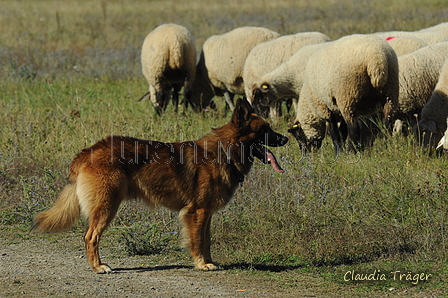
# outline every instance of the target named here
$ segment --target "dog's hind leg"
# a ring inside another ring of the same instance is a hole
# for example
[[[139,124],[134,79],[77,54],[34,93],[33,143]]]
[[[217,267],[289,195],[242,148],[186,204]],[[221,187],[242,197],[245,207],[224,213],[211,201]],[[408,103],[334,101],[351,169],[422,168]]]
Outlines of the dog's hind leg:
[[[101,236],[116,214],[119,206],[124,195],[122,189],[118,183],[112,183],[116,181],[111,181],[109,185],[102,183],[89,190],[86,188],[85,196],[83,198],[85,203],[81,205],[88,218],[88,228],[84,238],[88,260],[95,273],[109,273],[113,270],[106,264],[101,263],[99,253],[99,244]]]
[[[85,241],[86,250],[89,262],[93,270],[97,273],[109,273],[113,270],[106,264],[101,263],[101,260],[99,254],[99,245],[100,239],[102,234],[109,224],[113,217],[108,211],[101,210],[101,206],[94,211],[94,215],[90,218],[89,223],[89,227],[86,234],[84,239]]]
[[[181,211],[179,215],[183,225],[183,231],[184,237],[188,238],[188,246],[194,260],[195,268],[202,270],[215,270],[219,268],[212,262],[210,251],[210,227],[211,219],[213,212],[205,208],[196,208],[193,206],[186,206]]]

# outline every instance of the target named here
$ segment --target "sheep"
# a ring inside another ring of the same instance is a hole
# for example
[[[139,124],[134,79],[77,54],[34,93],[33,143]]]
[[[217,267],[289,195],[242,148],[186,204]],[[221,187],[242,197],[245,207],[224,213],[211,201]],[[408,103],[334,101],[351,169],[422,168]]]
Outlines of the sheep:
[[[317,44],[326,42],[330,40],[330,38],[324,34],[319,32],[303,32],[295,34],[283,36],[264,42],[260,43],[253,48],[248,55],[245,62],[243,72],[243,78],[246,97],[250,99],[252,98],[252,89],[261,76],[272,71],[289,58],[302,47],[311,44]],[[278,116],[276,107],[271,106],[271,115],[274,120]]]
[[[220,35],[214,35],[208,38],[204,43],[197,66],[196,79],[193,84],[191,100],[194,107],[197,110],[209,104],[214,95],[224,96],[229,106],[233,111],[233,98],[235,94],[244,95],[243,68],[247,56],[254,46],[260,43],[279,37],[279,33],[273,31],[266,28],[245,26],[241,27]]]
[[[428,102],[426,103],[421,112],[421,120],[413,128],[413,133],[421,145],[433,148],[437,145],[437,141],[441,139],[444,133],[447,129],[447,125],[446,120],[448,116],[448,60],[446,60],[442,67],[438,81],[432,94]]]
[[[444,62],[448,57],[448,42],[442,42],[440,43],[430,44],[414,52],[398,57],[399,71],[399,95],[396,116],[397,122],[394,129],[394,134],[400,134],[404,132],[396,128],[404,125],[399,121],[408,121],[411,127],[416,124],[416,119],[415,115],[420,115],[421,110],[428,101],[437,83],[440,71]]]
[[[416,32],[435,32],[443,34],[448,35],[448,22],[444,22],[437,25],[422,29]]]
[[[311,56],[307,64],[304,76],[304,81],[296,111],[296,121],[294,126],[289,130],[298,141],[301,147],[306,149],[319,148],[325,135],[327,121],[330,126],[330,134],[337,152],[348,133],[349,151],[356,152],[359,145],[360,138],[358,117],[363,115],[376,114],[388,101],[392,109],[398,98],[398,63],[396,54],[387,42],[375,36],[354,34],[327,43],[318,52]],[[386,120],[389,115],[383,115]],[[337,126],[340,121],[341,127]]]
[[[141,100],[150,99],[158,115],[165,110],[172,94],[176,113],[179,99],[179,93],[182,87],[184,88],[184,96],[187,103],[189,101],[192,85],[195,78],[196,64],[196,47],[192,36],[188,29],[179,25],[170,23],[160,25],[148,34],[143,43],[141,55],[142,72],[149,84],[149,91],[139,99]]]
[[[327,45],[329,43],[318,43],[305,46],[300,49],[286,61],[270,72],[263,75],[253,84],[251,92],[251,101],[254,102],[256,101],[265,106],[269,106],[282,98],[294,98],[294,107],[296,108],[297,101],[303,84],[303,76],[309,57]]]
[[[417,37],[410,36],[406,36],[398,37],[392,36],[394,37],[389,37],[385,38],[385,39],[394,50],[396,52],[397,56],[401,56],[410,53],[423,47],[427,45],[428,43]]]
[[[411,37],[418,38],[429,44],[441,42],[448,41],[448,35],[437,32],[427,31],[413,31],[415,32],[407,31],[391,31],[387,32],[381,32],[373,33],[372,35],[380,37],[385,39],[389,37]]]

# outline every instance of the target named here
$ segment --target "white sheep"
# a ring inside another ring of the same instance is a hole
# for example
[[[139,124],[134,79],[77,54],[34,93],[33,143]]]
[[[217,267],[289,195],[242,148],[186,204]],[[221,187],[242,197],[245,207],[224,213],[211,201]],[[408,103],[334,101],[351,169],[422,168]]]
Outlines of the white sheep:
[[[233,96],[236,94],[244,95],[243,68],[247,56],[254,46],[260,43],[279,37],[278,33],[266,28],[245,26],[220,35],[214,35],[210,37],[204,42],[202,51],[197,66],[196,80],[192,89],[192,102],[196,109],[203,107],[210,103],[213,96],[225,96],[228,105],[233,109]]]
[[[418,32],[435,32],[444,34],[448,35],[448,22],[444,22],[430,27],[419,30]]]
[[[421,112],[421,119],[416,126],[413,127],[414,134],[421,145],[434,148],[439,140],[440,140],[447,129],[448,105],[448,60],[446,60],[440,72],[439,78],[434,90],[428,102],[426,103]]]
[[[249,99],[252,98],[252,90],[262,75],[270,72],[288,59],[301,48],[307,45],[323,43],[328,41],[331,39],[324,34],[319,32],[302,32],[295,34],[282,36],[265,42],[260,43],[253,48],[248,55],[245,62],[243,72],[243,78],[246,97]],[[271,106],[271,116],[275,119],[278,111],[278,107]]]
[[[294,135],[301,145],[309,149],[313,147],[320,147],[326,132],[326,124],[330,123],[330,132],[336,151],[340,148],[347,132],[350,150],[355,152],[360,140],[360,124],[357,118],[363,115],[375,114],[383,109],[386,102],[390,102],[392,108],[397,101],[398,95],[398,63],[396,54],[387,42],[380,38],[368,35],[350,35],[325,44],[320,51],[310,57],[305,70],[304,81],[296,111],[296,123],[290,131]],[[340,121],[341,126],[337,127]]]
[[[315,44],[305,46],[300,49],[286,61],[270,72],[263,75],[252,85],[251,96],[251,101],[256,101],[265,106],[269,106],[276,102],[282,98],[293,98],[295,109],[303,83],[303,75],[305,71],[306,65],[310,57],[329,43],[317,43]]]
[[[410,53],[423,47],[429,44],[417,37],[411,36],[405,36],[399,37],[391,36],[393,37],[389,37],[385,38],[385,39],[394,50],[396,52],[397,56],[401,56]]]
[[[188,29],[182,26],[170,23],[161,25],[156,28],[147,35],[143,43],[141,54],[142,71],[149,84],[149,91],[139,100],[150,99],[158,114],[165,110],[172,95],[176,111],[178,105],[179,93],[183,86],[185,101],[189,101],[192,85],[195,78],[196,58],[196,50],[194,41],[192,36]]]
[[[430,44],[420,49],[408,54],[398,57],[399,69],[399,93],[398,104],[396,113],[397,123],[394,129],[395,134],[403,132],[396,128],[404,125],[399,121],[408,121],[411,127],[416,124],[416,119],[415,115],[420,115],[421,110],[428,101],[438,81],[440,71],[444,62],[448,57],[448,42],[442,42],[440,43]]]
[[[448,41],[448,35],[437,32],[427,31],[389,31],[387,32],[381,32],[373,33],[372,35],[380,37],[385,39],[389,37],[413,37],[418,38],[422,40],[428,44],[436,43],[446,41]]]

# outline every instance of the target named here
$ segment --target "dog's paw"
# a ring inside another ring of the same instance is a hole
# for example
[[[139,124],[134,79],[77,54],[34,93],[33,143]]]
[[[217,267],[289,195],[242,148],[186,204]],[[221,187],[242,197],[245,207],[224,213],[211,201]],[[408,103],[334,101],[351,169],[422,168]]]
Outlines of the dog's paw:
[[[113,272],[111,268],[107,265],[105,264],[101,264],[103,265],[99,265],[98,267],[92,269],[98,274],[106,274],[111,273]]]
[[[205,271],[209,271],[218,270],[219,268],[216,264],[210,263],[200,263],[195,265],[196,269],[202,270]]]

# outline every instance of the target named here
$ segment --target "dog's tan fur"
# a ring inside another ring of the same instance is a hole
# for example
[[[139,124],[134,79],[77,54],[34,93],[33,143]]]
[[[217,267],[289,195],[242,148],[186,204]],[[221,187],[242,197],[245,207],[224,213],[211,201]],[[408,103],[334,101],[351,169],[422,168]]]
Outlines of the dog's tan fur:
[[[69,229],[82,214],[88,219],[88,229],[85,236],[85,241],[88,258],[93,270],[98,273],[111,273],[111,268],[100,260],[98,248],[101,235],[113,219],[123,199],[141,198],[150,205],[162,205],[178,212],[183,226],[183,233],[187,241],[196,268],[204,270],[213,270],[217,269],[210,256],[210,224],[212,215],[229,202],[239,184],[250,170],[253,163],[253,156],[260,158],[264,163],[272,162],[275,169],[281,171],[270,151],[260,156],[259,149],[260,145],[281,146],[287,142],[287,138],[274,132],[265,120],[255,114],[246,99],[239,99],[231,120],[228,124],[216,129],[211,133],[196,141],[172,143],[164,143],[127,137],[114,136],[107,138],[84,150],[76,156],[71,164],[69,178],[71,183],[64,188],[54,206],[50,209],[35,215],[34,229],[43,232],[54,232]]]

